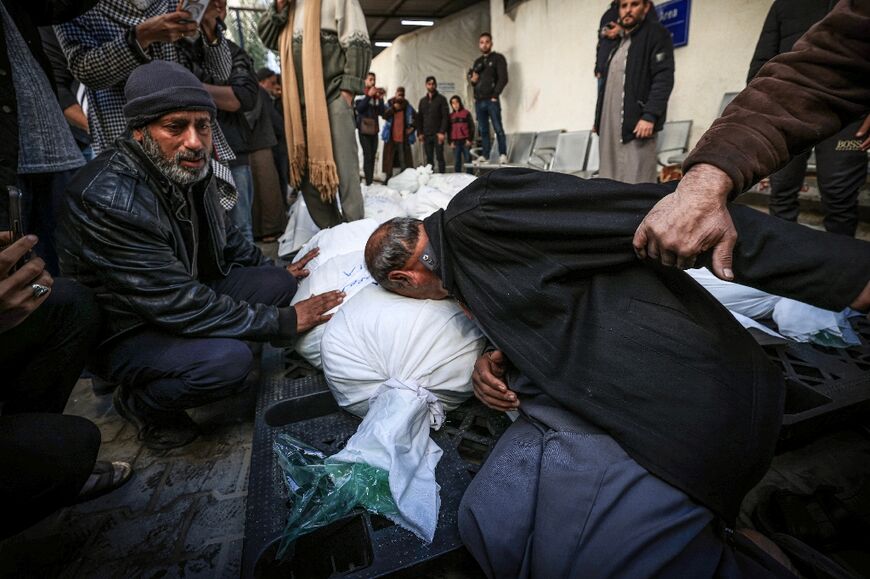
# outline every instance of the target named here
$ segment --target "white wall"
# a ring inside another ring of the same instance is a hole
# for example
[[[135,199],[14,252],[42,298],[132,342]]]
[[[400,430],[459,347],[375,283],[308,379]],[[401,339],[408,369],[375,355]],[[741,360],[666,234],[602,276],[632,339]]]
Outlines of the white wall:
[[[503,116],[507,132],[532,131],[560,128],[568,130],[589,129],[593,123],[596,98],[596,80],[593,75],[597,31],[600,17],[609,5],[609,0],[527,0],[505,15],[502,0],[490,0],[491,26],[495,50],[503,53],[508,61],[510,81],[502,98]],[[772,0],[692,0],[688,46],[675,49],[676,79],[668,110],[668,120],[694,120],[692,144],[715,119],[723,93],[742,89],[751,57],[764,20]]]

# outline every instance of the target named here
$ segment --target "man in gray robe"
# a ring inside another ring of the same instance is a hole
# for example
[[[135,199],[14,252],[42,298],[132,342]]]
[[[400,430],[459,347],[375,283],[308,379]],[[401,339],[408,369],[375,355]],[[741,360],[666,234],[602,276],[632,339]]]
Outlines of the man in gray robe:
[[[622,39],[610,55],[600,83],[594,130],[600,135],[600,163],[599,176],[627,183],[656,182],[656,133],[661,129],[665,120],[667,104],[674,82],[673,46],[670,34],[654,17],[655,13],[650,0],[619,0],[620,24],[624,30]]]

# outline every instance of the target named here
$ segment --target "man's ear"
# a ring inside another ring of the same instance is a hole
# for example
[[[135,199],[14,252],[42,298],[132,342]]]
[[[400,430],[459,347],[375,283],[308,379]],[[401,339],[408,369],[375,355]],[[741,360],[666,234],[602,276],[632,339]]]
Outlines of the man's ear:
[[[141,143],[143,139],[144,133],[143,134],[143,129],[139,128],[132,130],[132,135],[134,140]]]
[[[409,288],[416,287],[417,284],[412,272],[400,270],[395,270],[388,273],[388,279],[398,287],[405,288]]]

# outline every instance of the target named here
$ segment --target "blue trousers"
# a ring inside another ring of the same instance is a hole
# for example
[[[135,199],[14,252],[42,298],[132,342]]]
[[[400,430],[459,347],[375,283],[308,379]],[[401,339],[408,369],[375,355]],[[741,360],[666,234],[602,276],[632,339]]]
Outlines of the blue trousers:
[[[490,129],[490,121],[492,122],[493,130],[496,135],[500,155],[507,155],[507,150],[506,139],[503,127],[501,113],[500,101],[494,101],[487,99],[475,101],[475,107],[477,120],[482,142],[482,154],[484,158],[488,160],[491,148]]]
[[[244,341],[228,337],[190,337],[174,335],[152,326],[122,337],[104,352],[105,372],[108,379],[131,387],[138,400],[154,410],[182,410],[199,406],[222,399],[239,391],[253,365],[253,353]],[[253,305],[264,304],[282,307],[288,306],[296,291],[296,280],[282,268],[273,266],[234,268],[227,277],[209,284],[216,292]]]
[[[249,241],[253,242],[252,210],[254,194],[253,179],[249,163],[244,164],[231,167],[231,171],[235,182],[238,195],[238,199],[236,204],[229,212],[230,219],[238,227],[240,231]]]
[[[790,573],[738,534],[733,545],[719,535],[714,514],[677,489],[654,476],[632,459],[610,436],[561,409],[547,411],[554,428],[524,414],[502,435],[486,462],[470,484],[460,504],[458,519],[461,538],[488,578],[573,577],[728,577],[793,577]]]
[[[462,172],[463,162],[470,163],[470,153],[466,145],[465,141],[454,141],[454,172],[457,173]]]

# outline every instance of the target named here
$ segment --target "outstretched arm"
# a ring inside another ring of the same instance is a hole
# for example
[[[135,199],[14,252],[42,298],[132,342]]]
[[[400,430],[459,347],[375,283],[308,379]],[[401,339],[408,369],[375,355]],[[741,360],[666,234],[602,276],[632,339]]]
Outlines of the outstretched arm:
[[[673,196],[663,199],[640,225],[634,238],[634,245],[638,252],[659,260],[665,265],[685,267],[701,252],[711,250],[723,256],[713,265],[714,274],[731,281],[725,256],[733,245],[735,230],[728,223],[726,201],[785,164],[791,157],[832,134],[870,109],[870,10],[870,3],[844,0],[795,44],[794,51],[779,55],[762,68],[758,75],[703,136],[684,164],[685,175]]]

